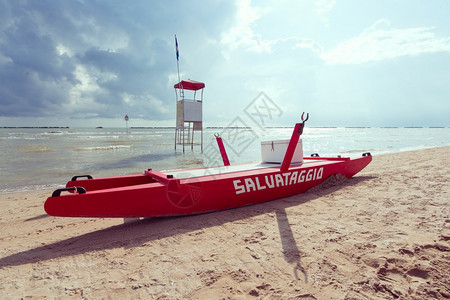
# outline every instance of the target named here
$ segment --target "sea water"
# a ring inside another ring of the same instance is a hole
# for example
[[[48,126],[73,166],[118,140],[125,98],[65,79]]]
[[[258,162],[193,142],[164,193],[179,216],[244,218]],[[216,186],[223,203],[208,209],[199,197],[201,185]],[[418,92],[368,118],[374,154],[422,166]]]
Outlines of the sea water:
[[[251,128],[206,128],[203,132],[203,153],[198,145],[185,147],[184,153],[181,144],[174,148],[175,132],[173,128],[20,128],[0,128],[0,191],[5,192],[19,191],[63,186],[72,176],[89,174],[95,178],[100,177],[140,173],[149,168],[156,170],[172,170],[217,165],[221,165],[221,157],[213,134],[221,134],[231,163],[256,162],[261,160],[261,141],[289,139],[292,133],[292,128],[268,128],[256,130]],[[359,156],[366,151],[375,155],[450,145],[450,128],[312,128],[306,127],[302,135],[304,156],[317,152],[321,156]],[[200,141],[198,132],[195,140]]]

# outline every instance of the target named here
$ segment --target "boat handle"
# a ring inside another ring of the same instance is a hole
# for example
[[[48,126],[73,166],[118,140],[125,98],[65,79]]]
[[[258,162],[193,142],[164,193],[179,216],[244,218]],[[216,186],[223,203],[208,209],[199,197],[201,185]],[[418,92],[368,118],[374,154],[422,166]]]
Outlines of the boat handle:
[[[308,112],[305,120],[304,117],[304,113],[306,112],[303,112],[301,116],[301,119],[304,124],[309,118],[309,114]]]
[[[91,179],[92,179],[94,178],[90,175],[76,175],[78,176],[73,176],[71,180],[71,181],[75,181],[79,178],[81,178],[85,177],[90,180]]]
[[[52,193],[52,197],[59,197],[61,193],[61,192],[66,191],[73,192],[77,192],[78,194],[82,194],[86,193],[86,189],[82,187],[76,186],[75,187],[71,187],[58,189],[56,190]]]
[[[305,112],[303,112],[301,116],[302,123],[300,123],[300,126],[299,126],[297,134],[300,135],[304,134],[303,133],[303,130],[306,122],[309,118],[309,113],[307,113],[306,118],[305,120],[304,116]]]

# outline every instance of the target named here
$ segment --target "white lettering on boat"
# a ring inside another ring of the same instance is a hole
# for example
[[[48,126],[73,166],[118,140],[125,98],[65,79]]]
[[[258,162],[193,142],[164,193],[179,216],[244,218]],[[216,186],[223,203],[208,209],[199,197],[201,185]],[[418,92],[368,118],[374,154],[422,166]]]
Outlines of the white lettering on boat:
[[[233,184],[235,189],[236,194],[275,188],[276,187],[282,187],[296,184],[306,182],[322,179],[323,175],[323,167],[319,168],[313,168],[306,170],[282,173],[267,175],[259,177],[259,176],[233,180]]]

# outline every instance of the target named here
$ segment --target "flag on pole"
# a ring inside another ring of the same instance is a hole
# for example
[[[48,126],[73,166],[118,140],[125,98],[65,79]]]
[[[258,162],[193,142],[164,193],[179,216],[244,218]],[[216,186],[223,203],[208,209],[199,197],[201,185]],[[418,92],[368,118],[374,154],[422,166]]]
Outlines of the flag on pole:
[[[175,34],[175,40],[176,48],[176,52],[177,62],[179,59],[179,53],[177,39]]]

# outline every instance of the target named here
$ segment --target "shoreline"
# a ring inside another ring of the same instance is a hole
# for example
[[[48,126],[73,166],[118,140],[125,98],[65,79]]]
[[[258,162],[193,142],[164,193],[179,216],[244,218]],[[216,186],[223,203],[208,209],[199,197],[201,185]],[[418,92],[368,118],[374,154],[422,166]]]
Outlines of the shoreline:
[[[186,217],[146,219],[124,225],[122,219],[62,218],[46,216],[42,205],[52,191],[48,189],[25,192],[13,192],[0,195],[2,205],[0,241],[0,288],[5,298],[64,298],[68,297],[103,298],[218,299],[222,298],[241,299],[275,298],[328,299],[443,299],[450,296],[450,206],[449,202],[450,186],[449,158],[450,150],[448,146],[389,154],[375,155],[368,167],[351,179],[328,181],[321,187],[296,196],[230,210]]]
[[[65,178],[60,182],[52,183],[47,183],[36,185],[27,185],[19,187],[8,187],[6,186],[2,188],[2,194],[10,194],[36,191],[37,190],[48,190],[52,189],[52,191],[58,188],[64,187],[66,183],[70,179],[70,175],[69,177]],[[413,149],[400,150],[393,152],[384,152],[380,154],[376,154],[372,153],[372,155],[378,157],[386,155],[391,155],[404,153],[418,151],[425,151],[431,149],[450,148],[450,146],[439,146],[437,147],[429,147]],[[114,170],[113,169],[110,176],[123,175],[125,174],[114,174]],[[364,152],[371,152],[364,150],[360,150],[354,153],[362,154],[360,153]],[[344,157],[354,157],[357,155],[341,155]],[[175,170],[175,168],[171,168],[170,170]],[[72,176],[76,174],[72,174]]]

